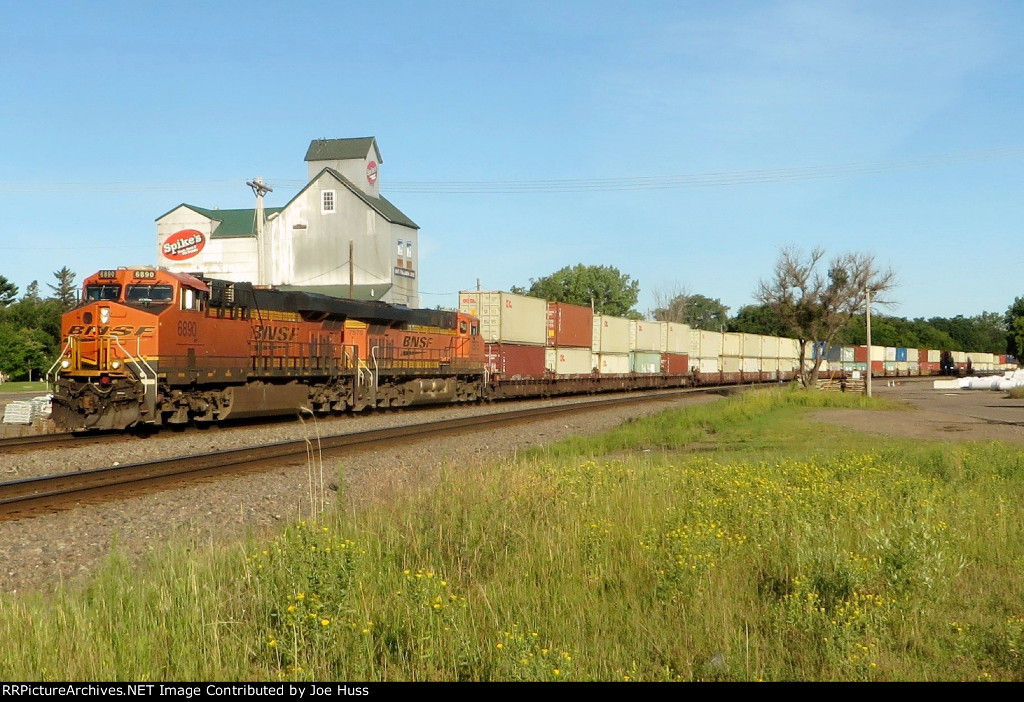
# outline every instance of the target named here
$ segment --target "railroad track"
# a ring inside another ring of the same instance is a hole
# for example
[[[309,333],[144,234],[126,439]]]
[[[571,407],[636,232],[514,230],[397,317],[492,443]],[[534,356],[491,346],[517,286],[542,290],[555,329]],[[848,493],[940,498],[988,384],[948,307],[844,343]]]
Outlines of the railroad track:
[[[107,499],[117,499],[196,480],[249,471],[308,463],[312,454],[317,457],[373,448],[405,441],[455,433],[476,431],[555,416],[589,412],[622,405],[673,400],[688,394],[722,393],[726,389],[720,388],[693,388],[639,396],[618,397],[426,422],[382,429],[310,437],[306,439],[269,444],[54,475],[35,477],[0,483],[0,520],[22,519]]]

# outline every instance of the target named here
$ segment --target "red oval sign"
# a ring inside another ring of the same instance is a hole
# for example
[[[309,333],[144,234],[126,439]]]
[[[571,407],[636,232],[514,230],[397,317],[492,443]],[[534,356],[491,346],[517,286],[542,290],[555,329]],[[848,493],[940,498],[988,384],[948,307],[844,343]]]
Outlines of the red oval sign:
[[[377,179],[378,166],[375,161],[371,161],[367,163],[366,174],[367,179],[370,184],[374,184]]]
[[[164,257],[173,260],[186,260],[196,255],[204,248],[206,241],[206,236],[197,230],[191,229],[185,229],[177,232],[168,237],[162,246],[162,253]]]

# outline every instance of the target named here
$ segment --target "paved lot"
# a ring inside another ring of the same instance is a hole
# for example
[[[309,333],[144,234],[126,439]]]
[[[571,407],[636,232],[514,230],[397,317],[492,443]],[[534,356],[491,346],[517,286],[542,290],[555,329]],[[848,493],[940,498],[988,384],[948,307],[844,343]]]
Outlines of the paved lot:
[[[905,436],[917,438],[963,441],[1003,441],[1011,443],[1024,443],[1024,400],[1009,399],[1006,392],[982,390],[933,390],[931,379],[905,379],[895,386],[888,386],[885,381],[875,380],[873,391],[874,396],[901,402],[911,407],[912,411],[890,411],[830,410],[815,413],[816,420],[840,424],[861,431],[892,436]]]

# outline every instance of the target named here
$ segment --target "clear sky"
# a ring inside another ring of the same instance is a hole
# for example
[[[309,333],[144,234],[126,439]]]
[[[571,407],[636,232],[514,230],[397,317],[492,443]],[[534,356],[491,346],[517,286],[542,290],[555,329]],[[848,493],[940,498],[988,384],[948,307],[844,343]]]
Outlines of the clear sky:
[[[133,2],[10,3],[0,23],[0,273],[19,285],[54,283],[52,273],[66,264],[81,278],[103,267],[156,263],[156,218],[183,202],[219,209],[255,206],[246,180],[260,175],[275,188],[266,205],[283,205],[306,181],[304,154],[311,139],[375,136],[381,151],[380,192],[420,225],[420,284],[423,306],[454,306],[460,288],[508,289],[576,263],[612,265],[641,282],[640,311],[654,308],[655,293],[682,290],[720,299],[734,311],[751,301],[758,279],[769,276],[780,246],[868,252],[899,273],[893,313],[912,318],[1003,311],[1024,291],[1020,234],[1024,203],[1024,6],[1019,0],[624,2],[618,1],[200,2]]]

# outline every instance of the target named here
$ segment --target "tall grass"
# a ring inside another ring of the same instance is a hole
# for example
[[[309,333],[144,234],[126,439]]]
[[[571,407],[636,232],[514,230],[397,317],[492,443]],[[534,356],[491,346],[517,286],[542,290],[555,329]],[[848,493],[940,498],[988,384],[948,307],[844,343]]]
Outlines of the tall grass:
[[[0,636],[20,644],[0,652],[0,679],[153,679],[540,680],[1019,680],[1024,678],[1024,599],[1021,489],[1024,485],[1024,451],[996,444],[927,444],[875,439],[805,420],[807,408],[875,406],[856,396],[773,391],[639,420],[595,439],[573,439],[510,461],[478,467],[449,466],[436,484],[357,512],[337,510],[292,526],[273,539],[196,554],[172,551],[150,567],[136,568],[118,558],[88,587],[47,597],[0,598]]]

